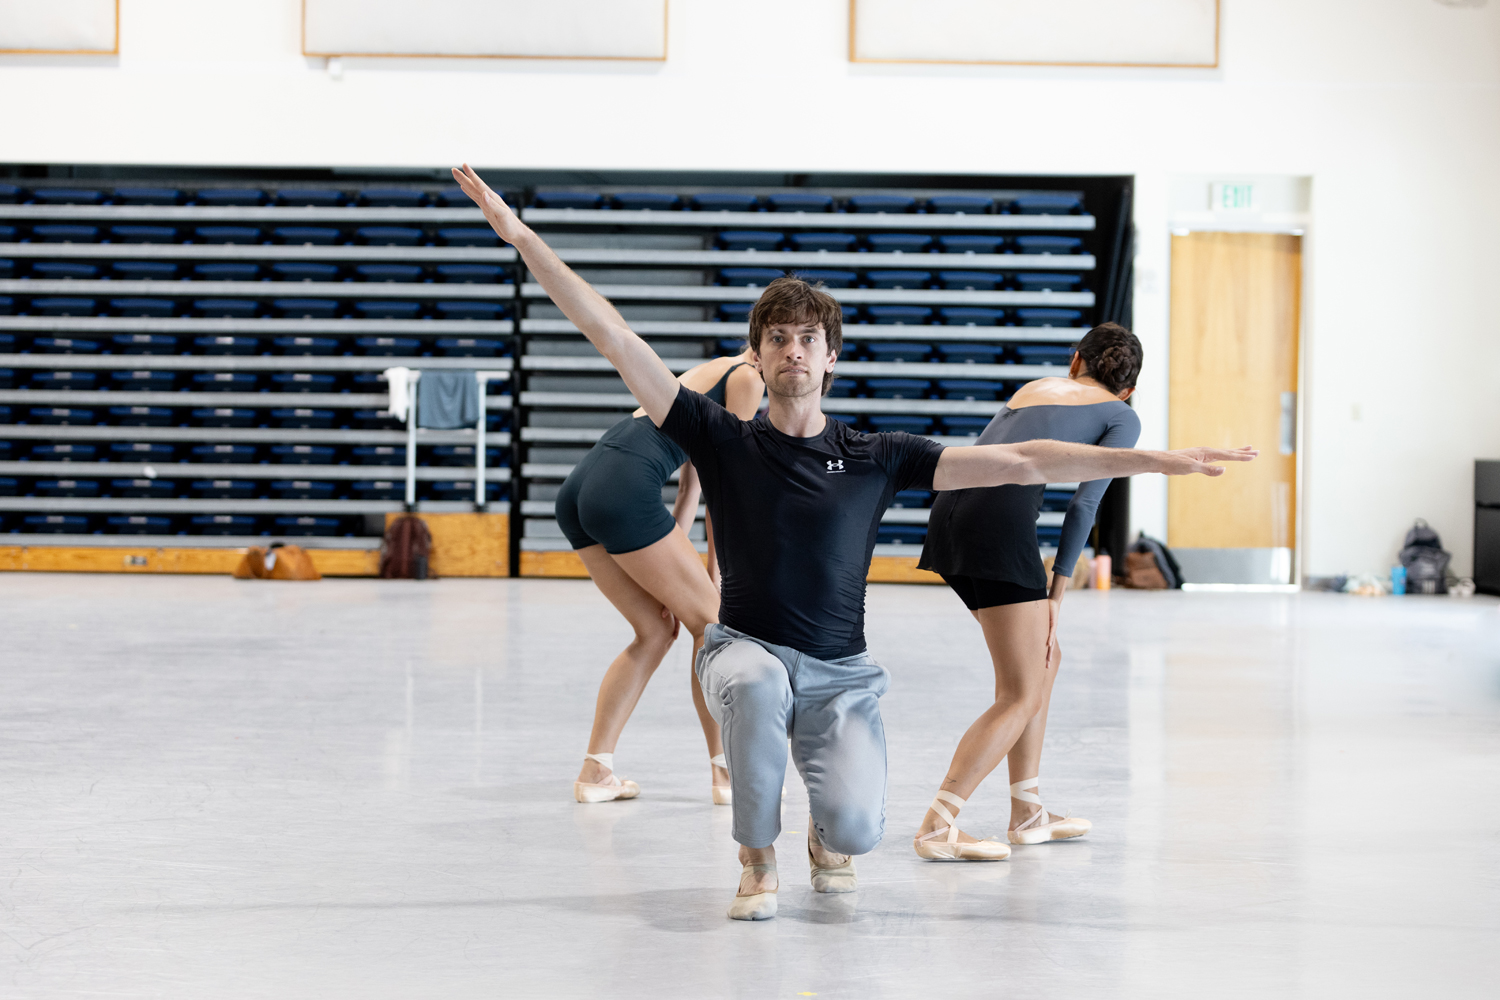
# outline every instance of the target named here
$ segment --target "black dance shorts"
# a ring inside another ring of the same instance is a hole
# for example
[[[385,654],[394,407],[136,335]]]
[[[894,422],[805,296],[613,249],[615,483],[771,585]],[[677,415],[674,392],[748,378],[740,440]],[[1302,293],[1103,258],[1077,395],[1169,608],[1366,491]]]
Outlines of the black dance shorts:
[[[968,609],[972,611],[988,608],[1048,599],[1049,593],[1046,588],[1032,588],[1005,581],[968,576],[943,574],[942,578],[960,598]]]
[[[663,480],[658,471],[637,455],[613,448],[596,446],[576,465],[559,490],[555,503],[555,515],[562,532],[575,550],[601,543],[611,555],[635,551],[655,543],[669,534],[677,524],[666,508],[662,496]]]

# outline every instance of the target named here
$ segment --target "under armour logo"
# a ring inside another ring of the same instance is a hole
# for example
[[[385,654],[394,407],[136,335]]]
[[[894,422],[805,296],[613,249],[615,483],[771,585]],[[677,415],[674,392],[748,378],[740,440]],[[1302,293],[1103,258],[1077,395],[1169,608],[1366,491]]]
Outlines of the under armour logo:
[[[827,460],[826,464],[827,466],[826,471],[829,473],[841,473],[845,471],[843,460]]]

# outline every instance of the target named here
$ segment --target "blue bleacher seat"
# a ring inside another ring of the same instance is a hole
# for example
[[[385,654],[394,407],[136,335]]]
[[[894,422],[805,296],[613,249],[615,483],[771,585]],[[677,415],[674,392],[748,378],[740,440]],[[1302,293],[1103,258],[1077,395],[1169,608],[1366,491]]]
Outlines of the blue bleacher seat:
[[[117,225],[110,228],[109,233],[111,242],[130,244],[170,244],[178,241],[177,227],[157,225]]]
[[[594,192],[540,191],[534,193],[534,204],[542,208],[577,209],[594,209],[601,206],[602,196]]]
[[[194,347],[204,355],[253,355],[259,353],[260,341],[256,338],[241,336],[220,335],[199,337],[194,340]]]
[[[1004,237],[987,235],[964,234],[939,237],[939,245],[944,253],[966,253],[989,254],[1003,252],[1005,241]]]
[[[389,479],[387,480],[359,480],[352,482],[350,488],[353,495],[359,499],[366,500],[377,500],[396,501],[403,500],[405,495],[405,484],[404,479]]]
[[[946,342],[935,345],[941,359],[945,363],[989,364],[1002,364],[1007,349],[1004,345],[992,344],[980,344],[960,342]]]
[[[1075,496],[1073,490],[1054,490],[1048,489],[1043,491],[1043,499],[1042,510],[1058,512],[1065,511]]]
[[[932,423],[931,418],[919,415],[870,415],[869,422],[872,430],[879,432],[892,432],[899,431],[914,434],[930,434]],[[909,506],[927,506],[923,504],[909,504]],[[915,491],[925,495],[928,491]]]
[[[1076,291],[1082,283],[1081,275],[1074,273],[1056,273],[1022,272],[1017,275],[1018,286],[1024,291]]]
[[[177,446],[169,443],[151,442],[123,442],[111,445],[110,450],[111,460],[121,462],[170,462],[174,460]]]
[[[190,523],[192,533],[211,536],[235,536],[256,534],[259,526],[259,520],[256,516],[239,514],[206,514],[191,516]]]
[[[194,495],[206,499],[249,499],[255,497],[257,492],[257,485],[255,481],[249,480],[218,479],[193,480],[191,488]]]
[[[491,339],[461,338],[439,338],[436,343],[440,355],[451,357],[496,357],[503,353],[505,345],[503,341]]]
[[[99,449],[97,445],[90,443],[69,443],[51,443],[34,445],[30,450],[30,456],[33,461],[68,461],[91,462],[96,460]]]
[[[717,356],[731,356],[739,354],[747,348],[747,341],[741,337],[735,338],[720,338],[716,344]]]
[[[387,337],[361,337],[356,340],[356,346],[361,354],[368,356],[414,356],[421,353],[421,341],[415,338]]]
[[[399,246],[417,246],[422,242],[423,234],[421,230],[413,227],[387,226],[370,226],[357,229],[356,236],[359,242],[368,245]]]
[[[351,415],[353,426],[365,429],[387,429],[403,426],[383,410],[363,409],[355,409]],[[356,391],[377,391],[373,389],[363,390]]]
[[[177,373],[170,371],[129,370],[110,373],[111,388],[118,390],[163,392],[170,391],[175,387]]]
[[[655,210],[659,211],[674,210],[679,207],[679,198],[676,194],[653,192],[622,192],[614,196],[612,200],[614,207],[623,210]]]
[[[920,509],[930,506],[933,495],[932,491],[915,489],[898,491],[893,495],[892,507],[910,509]],[[892,430],[905,429],[901,427],[893,427]],[[911,433],[921,433],[923,432],[907,431]],[[900,419],[911,419],[909,418],[896,418]]]
[[[872,360],[882,362],[918,362],[926,360],[929,350],[929,345],[921,343],[911,343],[878,341],[866,345],[866,349]]]
[[[194,277],[198,280],[227,281],[248,281],[257,279],[260,273],[260,265],[247,262],[202,263],[193,267]]]
[[[977,436],[990,424],[991,418],[976,416],[944,416],[942,420],[942,433],[948,436]]]
[[[994,208],[993,199],[987,196],[971,195],[942,195],[928,198],[927,207],[930,212],[941,214],[986,214]]]
[[[280,445],[271,447],[273,461],[280,464],[326,465],[335,463],[336,449],[329,445],[305,445]]]
[[[97,242],[99,234],[98,227],[89,225],[67,224],[41,224],[33,227],[32,232],[34,238],[45,243],[74,243]]]
[[[10,279],[14,277],[16,268],[14,260],[6,258],[0,258],[0,279]]]
[[[282,189],[277,192],[276,201],[280,205],[332,207],[342,203],[344,197],[340,191],[325,189]]]
[[[109,408],[110,422],[118,426],[151,427],[169,426],[173,421],[174,410],[166,407],[150,406],[121,406]]]
[[[367,319],[390,319],[409,320],[418,318],[421,312],[421,303],[412,301],[380,300],[356,301],[353,308],[359,317]]]
[[[853,286],[859,278],[857,272],[852,271],[824,269],[795,270],[796,276],[809,283],[814,284],[820,283],[829,288],[848,288]]]
[[[1061,542],[1062,526],[1051,526],[1037,525],[1036,529],[1039,546],[1056,548]]]
[[[170,498],[176,495],[176,482],[171,480],[144,478],[117,478],[109,481],[109,491],[112,496],[134,498]],[[111,517],[109,521],[114,522],[116,518]],[[166,517],[162,521],[169,521]]]
[[[1043,365],[1066,366],[1072,362],[1073,348],[1061,345],[1018,345],[1015,350],[1022,364],[1033,365]]]
[[[194,311],[202,316],[212,318],[252,318],[259,313],[259,304],[257,300],[249,299],[224,299],[214,298],[194,300],[192,304]]]
[[[432,482],[428,488],[433,498],[441,501],[456,502],[472,501],[475,494],[475,483],[471,480],[470,481],[442,481]],[[505,483],[486,483],[485,494],[487,503],[505,498],[507,489]]]
[[[118,261],[111,264],[111,270],[115,278],[121,280],[173,280],[178,276],[179,264],[157,261]]]
[[[866,273],[866,277],[871,286],[878,289],[918,289],[927,287],[932,277],[931,272],[911,270],[873,270]]]
[[[248,444],[236,444],[217,443],[192,446],[192,461],[196,463],[227,464],[250,464],[255,462],[258,450],[256,445]]]
[[[90,371],[42,371],[31,374],[31,387],[35,389],[52,390],[92,390],[98,380],[98,373]],[[62,416],[72,413],[74,417],[70,422],[79,422],[82,418],[78,415],[85,414],[92,420],[92,412],[83,410],[63,410]],[[34,419],[39,411],[33,410],[32,415]]]
[[[99,270],[97,265],[79,262],[66,261],[62,262],[43,261],[32,263],[32,277],[45,280],[84,280],[98,278]]]
[[[272,265],[273,278],[282,281],[300,281],[327,282],[338,281],[339,269],[335,264],[312,262],[283,262]]]
[[[1017,310],[1016,315],[1022,327],[1067,327],[1077,325],[1083,316],[1080,310],[1030,308]]]
[[[306,516],[285,516],[275,518],[273,524],[274,534],[289,537],[314,537],[340,534],[342,528],[342,521],[336,517]]]
[[[690,207],[699,211],[722,211],[745,212],[755,211],[757,207],[757,196],[750,194],[723,192],[705,192],[691,196]]]
[[[18,236],[18,232],[15,226],[7,224],[0,224],[0,242],[8,243],[17,241]]]
[[[1001,324],[1005,316],[1005,310],[996,308],[974,307],[946,307],[938,310],[943,322],[949,325],[974,326],[993,326]]]
[[[944,289],[973,290],[991,290],[1001,287],[1006,279],[1004,274],[999,272],[959,271],[942,271],[937,275]]]
[[[195,241],[206,244],[227,244],[242,245],[257,244],[261,242],[261,232],[259,228],[246,226],[218,225],[214,226],[202,226],[194,229]]]
[[[509,282],[503,267],[499,265],[483,264],[440,264],[435,269],[440,281],[455,283],[498,283],[502,281]]]
[[[35,488],[39,495],[49,497],[96,497],[101,491],[101,484],[97,480],[65,478],[61,479],[44,479],[36,481]]]
[[[35,199],[38,203],[54,205],[67,204],[94,205],[103,201],[103,193],[97,190],[65,188],[36,188],[33,193]]]
[[[915,549],[920,547],[924,543],[927,529],[925,525],[905,524],[894,523],[890,524],[882,523],[877,530],[877,544],[895,544],[910,545]]]
[[[938,387],[943,399],[986,401],[1001,400],[1005,395],[1005,382],[989,380],[958,380],[948,379],[938,381]]]
[[[398,445],[361,445],[353,448],[351,454],[356,464],[367,465],[403,465],[405,461],[405,447]]]
[[[181,190],[169,188],[127,187],[114,189],[114,202],[118,204],[139,205],[176,205],[183,199]]]
[[[203,205],[222,206],[254,206],[262,204],[265,200],[265,192],[255,189],[229,188],[201,189],[196,192],[196,202]]]
[[[0,183],[0,203],[14,204],[22,201],[25,195],[25,190],[15,185]]]
[[[453,300],[440,300],[435,305],[440,318],[448,320],[498,320],[508,314],[509,307],[499,303]]]
[[[259,381],[258,374],[249,372],[217,372],[202,372],[194,374],[192,380],[193,391],[253,392]]]
[[[111,309],[120,316],[129,317],[162,318],[171,317],[175,311],[175,303],[173,299],[129,297],[112,299],[109,303]]]
[[[1070,194],[1033,194],[1017,197],[1012,201],[1010,207],[1013,213],[1025,215],[1065,215],[1082,210],[1082,201],[1080,197]]]
[[[861,423],[861,418],[857,415],[849,414],[825,413],[825,417],[831,420],[836,420],[858,430]]]
[[[733,251],[775,251],[784,240],[784,234],[779,232],[755,231],[737,231],[724,231],[718,234],[718,241],[722,249]]]
[[[922,379],[890,378],[866,379],[866,386],[872,396],[878,399],[924,399],[931,388],[930,381]]]
[[[364,205],[375,207],[398,207],[409,208],[421,206],[425,200],[425,193],[418,190],[403,188],[381,188],[379,189],[367,189],[359,191],[359,202]]]
[[[916,253],[925,251],[932,245],[932,236],[916,233],[893,233],[889,234],[871,234],[865,238],[872,251],[884,253]]]
[[[25,516],[23,521],[25,533],[66,534],[85,534],[90,532],[91,520],[88,515],[76,514],[38,514]]]
[[[838,233],[796,233],[792,235],[791,240],[796,250],[804,252],[826,251],[831,252],[848,252],[853,250],[858,238],[852,234]]]
[[[1083,241],[1080,237],[1044,235],[1016,236],[1015,241],[1017,251],[1023,254],[1043,254],[1070,255],[1082,252]]]
[[[473,207],[474,203],[463,191],[461,187],[451,186],[440,190],[433,196],[438,204],[444,207]],[[506,200],[509,204],[513,200],[506,196]]]
[[[783,276],[784,272],[779,269],[761,268],[722,268],[719,273],[720,280],[723,285],[735,287],[762,287]]]
[[[68,337],[38,337],[33,340],[32,347],[36,352],[50,354],[85,354],[96,353],[100,348],[100,342],[93,340]]]
[[[716,309],[716,317],[719,321],[742,323],[746,323],[755,303],[744,303],[730,303],[720,304]]]
[[[293,318],[331,319],[336,317],[338,312],[338,300],[303,298],[279,298],[272,301],[273,308],[284,317]]]
[[[848,208],[857,213],[906,213],[914,210],[916,206],[916,198],[904,195],[867,194],[854,196],[848,199]]]
[[[288,226],[275,228],[272,232],[272,236],[278,243],[292,245],[335,245],[342,242],[340,231],[336,228],[316,226]]]
[[[16,496],[18,492],[18,482],[16,478],[12,477],[0,477],[0,496]],[[8,453],[3,450],[0,450],[0,457]]]
[[[451,246],[494,247],[500,244],[499,236],[491,229],[486,227],[451,227],[439,229],[437,235],[441,244]]]
[[[327,337],[297,336],[274,337],[273,345],[279,354],[290,356],[330,356],[337,352],[340,345],[338,339]],[[279,374],[276,378],[282,378]],[[334,376],[328,376],[331,380]]]
[[[280,426],[286,428],[298,428],[327,429],[333,426],[337,415],[335,411],[330,409],[296,408],[279,408],[271,411],[271,417]]]
[[[910,325],[928,323],[933,311],[927,307],[898,305],[877,305],[868,307],[868,312],[874,323],[883,325],[896,324]]]
[[[334,482],[311,480],[278,480],[271,483],[271,491],[278,497],[284,499],[298,499],[327,500],[334,496],[336,489]]]
[[[859,395],[859,380],[842,377],[837,377],[826,394],[826,398],[851,398]]]
[[[473,468],[475,464],[475,445],[439,445],[432,449],[433,464],[440,466],[459,466]],[[486,468],[500,468],[508,464],[508,456],[498,447],[489,446],[485,449]]]
[[[257,411],[246,408],[220,407],[203,407],[193,409],[191,413],[194,423],[200,426],[215,427],[253,427],[257,422]]]
[[[833,199],[829,195],[806,192],[782,192],[770,195],[767,199],[773,211],[782,212],[827,212],[832,209]]]

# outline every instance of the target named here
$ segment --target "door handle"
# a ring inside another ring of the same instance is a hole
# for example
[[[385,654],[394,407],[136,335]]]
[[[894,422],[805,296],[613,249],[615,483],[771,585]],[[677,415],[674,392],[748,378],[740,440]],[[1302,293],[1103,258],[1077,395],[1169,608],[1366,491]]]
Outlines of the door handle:
[[[1280,394],[1280,439],[1279,450],[1281,455],[1292,455],[1295,451],[1296,408],[1296,399],[1297,393],[1293,391],[1285,391]]]

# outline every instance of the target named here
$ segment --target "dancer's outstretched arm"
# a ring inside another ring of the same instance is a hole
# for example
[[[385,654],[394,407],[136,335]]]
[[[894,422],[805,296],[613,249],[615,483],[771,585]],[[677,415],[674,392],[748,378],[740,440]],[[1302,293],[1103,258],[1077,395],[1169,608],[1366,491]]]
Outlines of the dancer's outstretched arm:
[[[554,302],[618,371],[632,393],[658,427],[663,423],[677,395],[680,383],[653,350],[630,329],[617,310],[556,256],[543,240],[523,223],[498,194],[488,187],[468,164],[452,170],[454,178],[467,195],[481,208],[487,221],[501,238],[516,248],[532,274]]]
[[[1222,475],[1224,467],[1211,463],[1254,460],[1259,451],[1249,447],[1233,450],[1194,448],[1166,452],[1102,447],[1050,440],[1039,440],[1009,444],[979,445],[944,449],[934,474],[934,490],[945,490],[1011,484],[1039,484],[1115,478],[1144,473]]]

